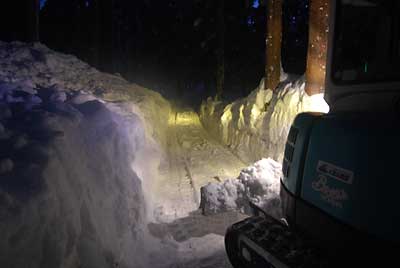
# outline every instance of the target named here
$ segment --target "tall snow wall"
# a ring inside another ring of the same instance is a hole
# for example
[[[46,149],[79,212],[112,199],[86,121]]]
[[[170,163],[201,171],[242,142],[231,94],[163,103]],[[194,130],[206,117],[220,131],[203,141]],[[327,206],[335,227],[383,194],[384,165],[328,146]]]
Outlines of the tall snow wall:
[[[308,96],[304,90],[305,82],[303,77],[291,80],[286,77],[274,92],[273,91],[264,89],[264,77],[260,82],[259,86],[246,97],[238,100],[229,104],[214,101],[210,98],[201,104],[200,111],[200,118],[203,125],[213,136],[231,148],[231,150],[245,162],[251,163],[261,159],[270,157],[276,161],[282,162],[286,139],[291,125],[296,115],[302,112],[312,111],[313,112],[329,112],[329,107],[324,100],[322,94],[312,96]]]
[[[120,77],[101,73],[74,57],[54,52],[40,44],[6,43],[0,42],[0,235],[0,267],[148,267],[148,249],[143,245],[147,244],[145,185],[151,179],[149,171],[155,165],[161,151],[155,140],[163,142],[163,132],[168,120],[170,108],[167,102],[158,94],[127,82]]]

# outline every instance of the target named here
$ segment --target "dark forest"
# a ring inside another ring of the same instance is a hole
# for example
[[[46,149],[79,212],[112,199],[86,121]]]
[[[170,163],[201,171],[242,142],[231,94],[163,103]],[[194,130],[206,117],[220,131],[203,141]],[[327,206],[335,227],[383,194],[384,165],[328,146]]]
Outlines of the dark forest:
[[[38,40],[49,47],[58,51],[74,55],[102,71],[119,74],[130,81],[158,91],[169,98],[183,99],[191,104],[198,104],[200,100],[216,94],[218,86],[222,89],[221,97],[226,100],[245,96],[256,87],[259,80],[264,74],[265,59],[266,7],[264,1],[226,1],[200,0],[194,1],[176,0],[172,1],[156,0],[131,1],[119,0],[41,0],[38,18]],[[285,1],[283,7],[282,64],[285,72],[303,74],[305,70],[305,65],[308,31],[307,1]],[[16,40],[31,41],[23,26],[29,18],[24,14],[21,2],[6,3],[10,16],[15,19],[5,22],[2,35],[6,41]]]

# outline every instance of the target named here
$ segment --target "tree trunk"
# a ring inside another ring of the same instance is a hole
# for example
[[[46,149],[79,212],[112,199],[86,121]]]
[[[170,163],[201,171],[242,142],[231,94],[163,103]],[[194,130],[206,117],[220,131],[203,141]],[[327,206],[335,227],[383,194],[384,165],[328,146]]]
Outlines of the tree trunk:
[[[305,90],[308,95],[312,95],[322,93],[325,87],[325,82],[327,58],[327,52],[329,29],[329,23],[330,7],[329,0],[310,0],[309,33],[309,41],[307,58],[306,79],[306,83]]]
[[[39,40],[39,11],[40,7],[39,0],[26,0],[26,9],[27,15],[26,26],[26,35],[24,39],[26,39],[23,41],[34,42],[38,42]]]
[[[267,26],[266,49],[266,63],[265,72],[266,78],[265,85],[265,89],[275,90],[278,85],[280,81],[281,57],[281,50],[282,28],[282,0],[269,0],[267,6]]]
[[[217,60],[216,83],[216,95],[215,100],[221,100],[224,88],[225,74],[225,58],[224,54],[225,40],[225,31],[224,8],[225,10],[224,4],[224,0],[218,0],[217,29],[218,46],[217,51]]]

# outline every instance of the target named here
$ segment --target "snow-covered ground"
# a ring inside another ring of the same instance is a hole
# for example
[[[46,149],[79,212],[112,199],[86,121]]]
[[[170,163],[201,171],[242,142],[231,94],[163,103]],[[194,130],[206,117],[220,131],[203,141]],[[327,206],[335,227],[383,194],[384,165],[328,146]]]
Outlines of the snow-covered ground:
[[[279,218],[279,196],[280,160],[289,125],[298,112],[306,110],[327,110],[320,97],[305,97],[303,81],[284,82],[276,94],[263,90],[263,82],[249,97],[227,105],[209,101],[202,106],[200,118],[193,110],[174,107],[159,94],[126,81],[121,76],[102,73],[73,56],[55,52],[40,44],[6,43],[0,41],[0,237],[0,264],[5,267],[158,267],[162,268],[183,267],[231,267],[224,251],[223,237],[228,226],[246,217],[242,212],[248,212],[248,201],[252,201]]]
[[[281,83],[274,92],[264,89],[264,79],[262,79],[258,87],[247,97],[228,104],[214,101],[210,98],[201,105],[200,114],[201,121],[205,128],[209,132],[217,139],[231,148],[232,151],[244,161],[251,163],[261,159],[270,157],[280,163],[282,162],[285,143],[291,124],[298,113],[310,111],[313,112],[321,112],[325,113],[329,111],[329,107],[323,98],[322,94],[314,95],[310,97],[304,91],[305,82],[303,77],[293,79],[283,74],[281,78]]]
[[[127,82],[117,75],[101,73],[73,56],[55,52],[40,44],[6,43],[0,42],[0,234],[0,263],[5,267],[208,267],[231,267],[224,252],[223,237],[227,226],[243,218],[242,214],[232,211],[204,217],[198,209],[200,201],[200,188],[210,182],[217,182],[236,177],[245,164],[228,149],[209,137],[194,111],[175,109],[157,93]]]
[[[167,132],[167,143],[166,154],[159,168],[159,176],[153,188],[151,200],[154,213],[149,227],[150,233],[157,237],[164,239],[169,237],[178,242],[178,254],[170,267],[231,267],[225,253],[223,239],[227,227],[245,217],[243,214],[233,211],[210,216],[204,216],[199,209],[200,199],[200,188],[211,182],[217,182],[237,176],[242,168],[247,166],[242,162],[226,148],[211,138],[201,125],[197,114],[190,110],[174,109],[169,121],[169,126]]]
[[[178,110],[170,117],[168,132],[167,130],[168,141],[165,161],[161,163],[160,170],[160,177],[154,191],[158,195],[154,197],[156,212],[156,218],[167,221],[181,217],[186,216],[191,212],[199,208],[200,200],[200,187],[205,185],[210,182],[219,182],[229,178],[235,177],[246,164],[242,162],[225,147],[213,140],[203,128],[196,113],[189,110]]]

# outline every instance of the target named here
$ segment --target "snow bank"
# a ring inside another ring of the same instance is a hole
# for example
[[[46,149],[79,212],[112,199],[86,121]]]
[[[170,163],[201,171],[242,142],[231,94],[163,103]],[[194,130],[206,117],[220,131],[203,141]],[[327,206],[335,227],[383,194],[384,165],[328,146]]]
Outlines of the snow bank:
[[[6,267],[148,267],[148,244],[152,241],[147,237],[145,196],[143,190],[151,179],[151,172],[160,157],[160,151],[153,139],[163,142],[163,132],[167,125],[170,109],[168,103],[158,94],[129,83],[117,76],[101,73],[74,57],[54,52],[39,44],[7,43],[0,42],[0,237],[0,263]]]
[[[201,206],[203,213],[207,215],[224,212],[231,210],[237,210],[243,213],[251,213],[249,205],[249,200],[271,215],[279,219],[281,215],[279,192],[280,190],[281,165],[272,159],[269,158],[260,160],[242,171],[237,179],[229,179],[221,183],[210,183],[201,188]]]
[[[32,106],[41,101],[36,92],[47,97],[54,102],[63,102],[67,100],[76,105],[92,100],[117,104],[124,107],[118,111],[126,115],[136,114],[142,121],[146,137],[144,141],[146,145],[141,150],[142,158],[135,158],[133,165],[140,178],[148,178],[143,180],[143,186],[147,195],[149,194],[153,183],[154,173],[158,166],[167,142],[165,133],[168,126],[171,110],[170,104],[158,93],[128,82],[120,76],[100,72],[74,56],[56,52],[39,43],[35,43],[31,45],[19,42],[6,43],[0,41],[0,99],[9,98],[8,101],[19,102]],[[24,98],[19,94],[15,97],[8,93],[13,90],[26,93]],[[147,205],[151,207],[151,196],[146,196],[149,200]]]
[[[247,97],[236,101],[227,105],[221,102],[215,102],[210,98],[201,105],[200,112],[201,121],[205,128],[215,137],[227,145],[245,162],[250,163],[258,160],[264,157],[270,157],[279,162],[282,162],[284,148],[289,129],[295,117],[299,113],[308,111],[321,112],[328,112],[329,108],[324,99],[322,94],[312,96],[308,96],[304,90],[305,82],[303,77],[294,81],[282,81],[276,91],[264,90],[264,79],[262,79],[258,87]]]
[[[54,94],[53,98],[60,100],[65,100],[66,95],[73,97],[77,95],[75,102],[83,102],[93,98],[92,94],[97,98],[110,102],[117,102],[128,101],[136,105],[130,107],[142,118],[145,123],[146,131],[163,144],[165,140],[164,130],[167,128],[170,111],[170,105],[160,94],[128,82],[119,76],[100,72],[72,55],[68,55],[56,52],[39,43],[30,45],[19,42],[15,42],[9,43],[0,41],[0,82],[7,84],[1,87],[3,92],[9,90],[9,87],[18,87],[23,91],[36,90],[39,88],[51,90]],[[2,94],[0,91],[0,99]]]
[[[0,263],[5,267],[110,267],[115,264],[137,268],[138,256],[144,252],[137,244],[144,239],[143,235],[145,206],[140,179],[130,166],[137,154],[138,149],[144,142],[144,133],[139,119],[134,117],[128,118],[112,112],[105,105],[98,101],[90,101],[79,105],[67,103],[55,103],[39,104],[30,110],[25,107],[21,108],[20,102],[0,102],[3,107],[7,107],[13,115],[1,122],[9,136],[1,140],[2,170],[0,184],[0,210],[2,214],[0,218],[1,239],[0,244]]]

